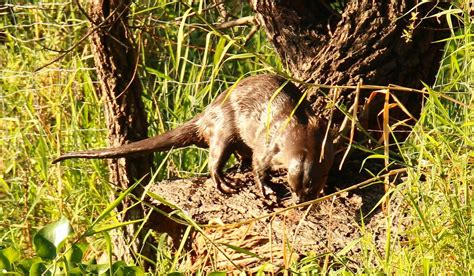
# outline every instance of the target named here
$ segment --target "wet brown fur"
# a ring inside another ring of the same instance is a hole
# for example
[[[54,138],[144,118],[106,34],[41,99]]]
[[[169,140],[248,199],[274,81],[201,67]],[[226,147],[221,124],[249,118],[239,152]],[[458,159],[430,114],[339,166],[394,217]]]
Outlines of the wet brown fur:
[[[324,153],[320,162],[322,143],[325,135],[326,125],[323,120],[313,116],[308,102],[304,99],[300,102],[302,94],[293,84],[280,77],[273,75],[259,75],[243,79],[234,87],[228,89],[221,94],[208,106],[204,112],[177,128],[160,135],[114,148],[91,150],[67,153],[54,160],[53,163],[72,158],[115,158],[158,151],[163,151],[193,145],[200,147],[209,147],[209,166],[210,176],[221,192],[228,193],[236,188],[224,178],[223,169],[232,153],[236,153],[244,160],[251,161],[256,182],[265,197],[264,185],[269,181],[269,171],[281,168],[288,169],[288,183],[297,200],[302,201],[317,197],[324,185],[333,160],[333,149],[332,140],[329,136],[324,146]]]

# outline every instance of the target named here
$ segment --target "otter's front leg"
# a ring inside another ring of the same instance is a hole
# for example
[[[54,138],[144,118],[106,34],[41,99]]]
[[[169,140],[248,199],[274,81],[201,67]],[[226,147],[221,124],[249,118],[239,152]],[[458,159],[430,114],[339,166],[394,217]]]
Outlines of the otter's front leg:
[[[270,161],[268,157],[259,158],[259,155],[254,155],[252,162],[254,177],[257,186],[260,192],[260,194],[263,198],[267,198],[274,193],[270,186],[270,171],[271,167],[270,165]]]
[[[227,142],[231,139],[227,139],[224,137],[219,137],[219,139],[212,139],[209,145],[209,170],[211,178],[214,182],[218,190],[223,193],[227,194],[235,192],[236,186],[226,181],[223,170],[233,151],[231,143]]]

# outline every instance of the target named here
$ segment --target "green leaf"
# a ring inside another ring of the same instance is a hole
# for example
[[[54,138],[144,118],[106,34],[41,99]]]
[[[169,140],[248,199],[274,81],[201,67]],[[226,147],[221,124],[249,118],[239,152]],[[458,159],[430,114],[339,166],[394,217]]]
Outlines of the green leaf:
[[[160,71],[150,67],[145,67],[145,70],[149,73],[157,76],[165,80],[171,81],[175,81],[171,77],[164,73],[160,72]]]
[[[60,246],[64,241],[73,231],[72,227],[67,219],[63,217],[59,221],[49,224],[38,231],[34,237],[34,243],[38,256],[44,259],[52,259],[56,257],[58,250]]]
[[[363,168],[367,160],[372,159],[385,159],[386,157],[385,155],[381,154],[373,154],[369,156],[364,159],[360,167],[361,167],[361,169]]]
[[[210,276],[225,276],[227,275],[226,272],[212,272],[206,275]]]
[[[174,269],[176,268],[179,258],[183,249],[185,245],[188,241],[188,238],[191,232],[192,228],[189,224],[184,234],[181,238],[181,242],[179,247],[175,254],[175,256],[171,267]]]
[[[255,54],[251,53],[244,53],[240,54],[237,54],[233,55],[226,59],[226,61],[229,61],[239,59],[243,59],[254,58],[255,56]]]
[[[6,256],[0,254],[0,269],[3,270],[10,271],[11,269],[11,263]]]
[[[80,266],[73,268],[69,270],[68,269],[68,274],[72,276],[77,276],[75,275],[79,276],[84,275],[86,274],[86,270],[85,272]]]
[[[77,244],[73,244],[70,249],[66,253],[66,259],[71,263],[81,263],[84,254],[88,247],[88,244],[84,243],[79,243]]]
[[[88,265],[87,266],[87,271],[95,275],[110,275],[105,273],[108,273],[110,266],[107,264],[90,264]]]
[[[46,265],[42,262],[37,262],[32,265],[29,272],[29,275],[36,275],[49,276],[53,274],[49,271],[47,269]]]
[[[223,245],[237,252],[251,256],[256,258],[261,259],[261,257],[254,253],[242,248],[238,247],[237,246],[225,243],[221,243],[221,245]]]
[[[87,232],[87,236],[92,236],[99,233],[104,232],[108,232],[108,231],[132,224],[139,223],[144,221],[144,219],[140,219],[138,220],[134,220],[130,221],[120,222],[99,227],[92,229],[91,229]]]
[[[22,260],[18,265],[19,269],[20,268],[24,275],[28,275],[31,268],[33,264],[42,262],[41,258],[37,257],[33,257],[33,258]]]
[[[11,264],[15,262],[20,257],[20,253],[12,247],[10,247],[0,250],[0,270],[6,269],[5,270],[9,271],[13,268],[11,268]]]
[[[351,250],[359,243],[361,239],[355,239],[348,243],[343,249],[338,252],[337,253],[336,255],[340,257],[343,256],[344,256]]]
[[[184,37],[184,28],[186,24],[185,24],[189,14],[192,10],[190,7],[183,15],[182,18],[178,32],[177,36],[177,40],[176,59],[175,64],[176,72],[178,72],[181,55],[181,50],[183,45]]]
[[[127,264],[123,261],[118,261],[114,263],[113,262],[111,270],[112,272],[111,274],[115,276],[140,276],[144,275],[144,271],[140,268],[136,266],[127,266]],[[110,270],[108,270],[105,275],[109,275],[110,274]]]
[[[121,276],[140,276],[144,275],[144,271],[140,268],[136,266],[128,266],[124,267],[121,267],[114,272],[114,275]]]
[[[120,195],[111,203],[107,206],[104,210],[95,220],[91,225],[89,232],[87,234],[93,233],[91,232],[92,228],[98,223],[107,217],[124,199],[127,195],[133,191],[133,189],[141,183],[142,178],[126,190],[120,193]]]

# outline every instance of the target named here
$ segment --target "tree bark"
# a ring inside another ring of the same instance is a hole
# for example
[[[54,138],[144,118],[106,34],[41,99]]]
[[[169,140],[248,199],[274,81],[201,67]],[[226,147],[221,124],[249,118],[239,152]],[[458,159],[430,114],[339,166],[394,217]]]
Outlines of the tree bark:
[[[440,61],[444,44],[433,42],[447,37],[449,32],[439,18],[424,18],[439,11],[437,3],[418,3],[412,0],[371,1],[367,0],[348,2],[341,16],[327,6],[329,1],[298,0],[293,1],[252,0],[251,5],[255,12],[261,26],[265,29],[268,38],[273,44],[281,58],[295,78],[308,82],[329,85],[357,85],[361,80],[364,84],[385,85],[394,84],[419,89],[423,87],[422,82],[433,84]],[[422,102],[420,94],[395,92],[395,94],[414,117],[419,114]],[[376,132],[382,129],[377,115],[383,107],[383,97],[379,96],[370,106],[368,127]],[[355,90],[344,89],[338,98],[343,106],[350,107],[354,101]],[[399,110],[391,113],[393,122],[408,118]],[[359,101],[363,105],[372,91],[362,89]],[[333,121],[336,126],[340,125],[344,117],[342,113],[336,113]],[[326,102],[320,99],[314,105],[316,111],[323,110]],[[330,96],[334,96],[335,90],[330,90]],[[315,94],[317,90],[311,90],[310,95]],[[410,40],[406,34],[412,35]]]
[[[126,23],[130,1],[126,0],[91,0],[90,17],[93,22],[92,28],[98,28],[91,36],[92,48],[100,86],[97,91],[103,96],[105,107],[106,124],[109,131],[109,142],[111,146],[118,146],[130,142],[147,138],[147,122],[146,115],[141,98],[142,88],[137,75],[136,70],[138,60],[134,48],[131,35],[127,32]],[[127,189],[136,181],[141,179],[142,183],[146,184],[149,179],[149,174],[152,164],[150,154],[138,157],[115,159],[110,159],[108,163],[110,172],[110,182],[117,186],[117,192]],[[130,240],[135,236],[138,225],[134,224],[124,230],[124,234],[116,234],[113,241],[114,247],[114,253],[118,259],[127,260],[136,259],[136,253],[140,252],[145,255],[149,255],[148,250],[142,250],[146,244],[143,238],[144,233],[136,240]],[[121,221],[143,219],[145,210],[141,205],[132,206],[134,202],[131,198],[125,198],[118,208],[118,212],[123,211]],[[132,193],[136,197],[140,198],[144,190],[140,184]]]

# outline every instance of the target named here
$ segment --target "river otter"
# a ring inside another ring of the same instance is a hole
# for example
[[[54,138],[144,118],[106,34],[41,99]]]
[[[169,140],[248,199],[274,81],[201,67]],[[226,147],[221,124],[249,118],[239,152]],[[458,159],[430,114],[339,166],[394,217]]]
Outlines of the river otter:
[[[237,188],[224,179],[223,169],[231,154],[236,152],[243,160],[251,161],[256,183],[263,196],[266,196],[264,187],[269,179],[270,170],[282,168],[287,169],[288,184],[298,202],[316,198],[326,182],[328,173],[333,161],[333,151],[332,138],[328,137],[324,147],[322,143],[325,135],[326,125],[324,119],[313,116],[309,104],[295,85],[279,76],[271,75],[259,75],[244,79],[222,93],[200,114],[182,125],[161,135],[113,148],[66,153],[53,161],[54,163],[71,158],[118,158],[137,154],[168,150],[193,145],[200,147],[209,147],[209,169],[211,177],[221,192],[228,193]],[[322,148],[325,153],[320,157]]]

